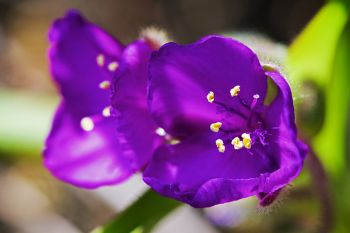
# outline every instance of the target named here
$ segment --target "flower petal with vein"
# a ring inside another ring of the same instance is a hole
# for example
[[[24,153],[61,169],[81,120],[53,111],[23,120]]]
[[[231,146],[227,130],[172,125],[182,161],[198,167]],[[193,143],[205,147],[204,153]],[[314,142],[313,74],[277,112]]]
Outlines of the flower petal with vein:
[[[126,46],[122,44],[100,28],[84,19],[76,10],[70,10],[64,17],[54,22],[49,33],[50,48],[49,55],[51,74],[57,85],[62,97],[54,119],[50,133],[46,141],[44,152],[44,162],[47,168],[58,178],[74,185],[86,188],[95,188],[100,186],[119,183],[141,169],[149,160],[155,147],[161,140],[155,132],[156,128],[155,124],[146,110],[146,86],[147,76],[146,67],[152,50],[145,41],[140,39]],[[128,100],[130,105],[130,112],[124,112],[122,106],[117,113],[111,105],[112,90],[120,90],[124,98]],[[145,135],[147,139],[142,142],[130,138],[129,130],[133,130],[133,126],[125,127],[125,120],[119,121],[124,118],[137,122],[142,122],[143,128],[138,129],[138,133]],[[138,80],[139,86],[129,87],[124,79]]]
[[[143,174],[144,181],[160,194],[182,201],[196,207],[207,207],[255,195],[259,196],[261,205],[268,205],[276,194],[300,173],[306,153],[306,146],[297,139],[292,97],[290,88],[283,76],[275,69],[264,69],[257,57],[249,48],[235,40],[219,36],[210,36],[190,45],[179,45],[175,43],[169,43],[161,47],[159,51],[153,53],[149,67],[150,80],[149,93],[150,110],[160,126],[180,143],[163,145],[158,148]],[[270,77],[277,88],[277,94],[270,104],[264,104],[267,93],[267,82]]]

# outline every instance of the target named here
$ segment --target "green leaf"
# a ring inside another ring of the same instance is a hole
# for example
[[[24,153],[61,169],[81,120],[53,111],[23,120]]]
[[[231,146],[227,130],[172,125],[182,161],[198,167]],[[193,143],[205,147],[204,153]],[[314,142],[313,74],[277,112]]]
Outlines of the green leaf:
[[[109,223],[104,226],[98,228],[90,233],[147,233],[151,231],[160,220],[164,217],[170,212],[180,205],[180,203],[172,199],[167,198],[163,197],[151,190],[149,190],[129,207]]]
[[[347,132],[349,121],[350,91],[349,92],[350,82],[350,68],[349,64],[350,58],[350,26],[349,23],[342,36],[337,49],[331,82],[325,87],[326,105],[326,118],[323,127],[321,131],[314,140],[314,145],[317,152],[320,156],[327,168],[334,173],[340,173],[345,167],[347,152],[347,145],[348,143]]]
[[[293,83],[300,84],[301,81],[308,80],[312,80],[322,87],[328,85],[329,80],[334,62],[334,57],[338,41],[346,24],[348,17],[346,6],[342,3],[337,1],[331,1],[324,6],[311,21],[304,30],[296,39],[290,47],[288,51],[287,67]]]
[[[347,37],[343,33],[348,21],[348,10],[345,2],[337,1],[330,1],[323,7],[289,48],[288,52],[287,67],[295,97],[306,95],[306,97],[296,102],[296,107],[298,111],[303,107],[308,111],[315,110],[314,114],[305,114],[311,116],[320,121],[313,125],[318,129],[311,129],[310,121],[304,121],[299,119],[300,129],[304,130],[303,133],[311,135],[307,131],[316,133],[316,135],[312,140],[316,151],[328,171],[333,175],[337,175],[344,169],[345,157],[345,137],[347,117],[348,95],[349,80],[346,77],[348,71],[346,65],[349,59],[344,51],[349,51],[345,47]],[[305,108],[309,103],[310,99],[308,99],[309,92],[302,93],[301,84],[305,88],[305,84],[314,85],[316,91],[319,87],[320,94],[316,95],[317,100],[315,104],[325,104],[325,106],[316,106]],[[302,118],[301,114],[298,118]]]

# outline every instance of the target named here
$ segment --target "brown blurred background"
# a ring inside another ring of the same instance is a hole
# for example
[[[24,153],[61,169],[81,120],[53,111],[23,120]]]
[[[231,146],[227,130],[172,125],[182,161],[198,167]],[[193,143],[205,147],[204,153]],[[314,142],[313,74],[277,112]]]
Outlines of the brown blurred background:
[[[62,16],[68,8],[79,8],[87,18],[100,25],[125,43],[135,39],[142,28],[153,25],[165,28],[172,37],[179,42],[185,43],[194,41],[206,34],[223,32],[227,31],[248,30],[258,31],[279,42],[289,43],[325,2],[321,0],[296,0],[292,1],[282,0],[104,0],[100,1],[94,0],[58,0],[54,1],[34,0],[0,0],[0,84],[44,90],[50,89],[51,85],[50,80],[47,75],[45,52],[47,48],[47,31],[52,21],[56,18]]]

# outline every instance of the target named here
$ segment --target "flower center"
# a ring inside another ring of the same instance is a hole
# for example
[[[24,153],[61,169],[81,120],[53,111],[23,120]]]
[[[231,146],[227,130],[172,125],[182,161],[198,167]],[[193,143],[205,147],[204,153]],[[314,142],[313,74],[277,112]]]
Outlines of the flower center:
[[[235,129],[226,129],[230,127],[228,125],[225,129],[225,124],[220,121],[210,124],[209,128],[212,132],[217,133],[219,132],[224,134],[234,139],[230,140],[232,145],[235,150],[246,149],[250,150],[253,144],[257,141],[264,142],[264,138],[262,138],[264,135],[263,130],[257,129],[250,131],[241,131],[242,127]],[[238,98],[240,104],[244,109],[248,110],[249,114],[248,115],[240,110],[235,108],[230,107],[224,103],[215,100],[215,93],[211,90],[207,95],[207,101],[212,104],[215,104],[222,108],[226,111],[234,114],[245,120],[248,128],[252,128],[252,122],[255,115],[255,110],[257,103],[260,98],[260,94],[256,94],[252,96],[252,101],[250,105],[246,104],[242,98],[238,95],[241,91],[241,86],[237,85],[230,90],[230,95],[234,98]],[[224,153],[225,151],[225,141],[219,138],[215,142],[219,152]]]

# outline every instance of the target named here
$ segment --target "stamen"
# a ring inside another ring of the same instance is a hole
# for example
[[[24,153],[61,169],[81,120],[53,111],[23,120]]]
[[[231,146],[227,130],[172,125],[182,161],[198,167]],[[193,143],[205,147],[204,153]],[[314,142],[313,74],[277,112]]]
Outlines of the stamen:
[[[250,134],[244,133],[242,135],[243,141],[242,139],[244,147],[248,149],[252,148],[251,147],[251,139]]]
[[[223,140],[221,139],[217,139],[216,142],[216,146],[218,147],[224,145]]]
[[[210,126],[211,131],[216,132],[218,132],[222,125],[222,123],[220,122],[214,122],[216,123],[212,123]]]
[[[213,103],[214,101],[214,92],[210,91],[207,95],[207,99],[209,103]]]
[[[119,63],[115,61],[110,63],[109,62],[108,69],[108,70],[112,72],[115,71],[116,71],[117,67],[118,69]]]
[[[218,149],[219,152],[224,153],[225,149],[225,146],[222,139],[217,139],[216,141],[216,145]]]
[[[85,131],[92,131],[94,127],[94,123],[92,119],[89,117],[85,117],[81,119],[80,124],[81,128]]]
[[[111,116],[110,107],[111,106],[108,106],[104,108],[102,112],[102,115],[105,117],[110,117]]]
[[[166,131],[162,128],[160,127],[158,127],[155,132],[157,135],[162,136],[162,137],[166,135]]]
[[[103,67],[105,62],[105,58],[103,54],[99,54],[96,58],[96,60],[97,64],[101,67]]]
[[[230,93],[232,97],[237,96],[238,96],[238,95],[240,91],[240,86],[238,85],[234,86],[230,91]]]
[[[180,143],[180,140],[176,139],[171,139],[169,142],[170,145],[175,145]]]
[[[237,150],[243,148],[243,142],[238,138],[240,137],[235,137],[231,142],[231,144],[235,147],[233,148]]]
[[[99,84],[99,88],[104,89],[102,90],[106,90],[109,89],[111,84],[110,81],[104,80],[106,81],[104,81]]]
[[[258,94],[256,94],[253,96],[253,100],[251,104],[251,109],[253,109],[257,103],[257,102],[260,97]]]

